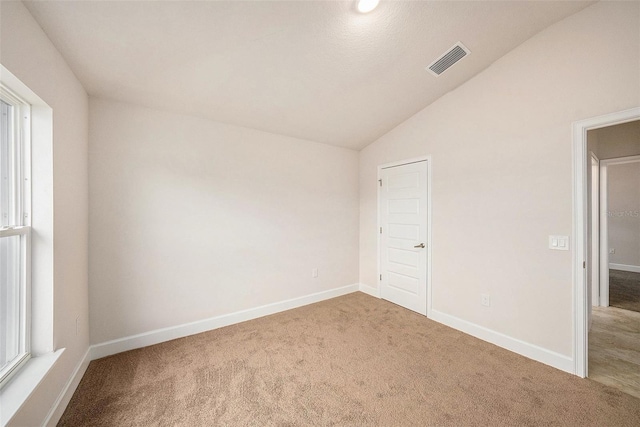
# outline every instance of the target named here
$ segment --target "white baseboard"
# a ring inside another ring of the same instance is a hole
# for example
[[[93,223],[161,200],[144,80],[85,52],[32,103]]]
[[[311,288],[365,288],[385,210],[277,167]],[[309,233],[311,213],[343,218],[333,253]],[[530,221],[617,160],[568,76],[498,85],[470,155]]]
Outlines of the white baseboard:
[[[514,338],[467,321],[436,310],[432,310],[430,318],[438,322],[478,338],[529,358],[556,368],[574,375],[575,365],[572,358],[526,342]]]
[[[266,305],[199,321],[158,330],[93,345],[87,351],[49,412],[43,426],[53,426],[57,424],[79,384],[88,366],[90,361],[125,351],[131,350],[231,325],[303,306],[359,291],[379,298],[378,289],[364,284],[360,283]],[[569,373],[574,373],[574,362],[571,358],[497,332],[436,310],[431,310],[431,319],[438,322],[498,346]]]
[[[379,293],[379,288],[375,288],[371,286],[361,283],[359,285],[359,291],[375,297],[380,298]]]
[[[90,362],[90,348],[89,348],[79,363],[63,389],[50,410],[42,426],[56,426],[60,419],[87,369]]]
[[[609,263],[609,269],[617,270],[640,273],[640,266],[630,265],[611,263]]]
[[[126,351],[144,347],[187,336],[254,319],[299,307],[329,299],[355,292],[359,290],[359,284],[353,284],[342,287],[325,291],[245,310],[176,326],[165,328],[93,345],[90,349],[91,355],[91,360],[97,359]]]

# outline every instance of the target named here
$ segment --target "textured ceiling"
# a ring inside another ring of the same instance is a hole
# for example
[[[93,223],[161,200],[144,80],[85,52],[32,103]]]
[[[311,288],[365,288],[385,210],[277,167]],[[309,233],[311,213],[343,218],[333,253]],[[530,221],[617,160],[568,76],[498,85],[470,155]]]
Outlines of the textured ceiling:
[[[239,1],[235,2],[203,1],[155,1],[25,2],[30,11],[65,58],[90,95],[107,98],[209,118],[214,120],[334,145],[360,149],[473,76],[515,47],[546,27],[594,2],[573,1],[561,2],[498,1],[392,2],[383,0],[377,9],[366,15],[355,13],[353,2],[329,1]],[[458,41],[462,41],[472,53],[437,79],[424,68]]]

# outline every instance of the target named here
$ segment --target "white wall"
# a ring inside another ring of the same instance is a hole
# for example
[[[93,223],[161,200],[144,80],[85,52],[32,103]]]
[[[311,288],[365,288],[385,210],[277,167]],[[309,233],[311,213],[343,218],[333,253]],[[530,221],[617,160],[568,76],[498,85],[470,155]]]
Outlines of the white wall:
[[[354,151],[185,116],[99,99],[90,98],[90,301],[92,344],[217,316],[356,283],[358,278],[358,153]],[[312,279],[312,268],[319,268],[319,278]]]
[[[609,255],[609,262],[622,265],[640,267],[640,162],[609,165],[607,169],[608,205],[608,247],[615,249],[615,253]]]
[[[11,424],[18,426],[40,425],[84,356],[89,346],[87,269],[88,259],[88,176],[87,167],[88,145],[88,98],[83,88],[58,52],[25,8],[20,2],[0,2],[0,62],[48,104],[53,110],[53,232],[55,240],[53,246],[54,320],[52,329],[54,348],[67,348],[61,358],[17,414]],[[76,337],[76,317],[79,323],[79,331]],[[39,171],[34,169],[33,174],[36,179]]]
[[[383,163],[424,155],[432,155],[433,253],[433,306],[434,310],[568,357],[572,356],[572,253],[548,250],[548,234],[570,235],[572,227],[572,148],[571,125],[574,121],[640,105],[640,3],[605,3],[596,4],[546,29],[505,56],[482,73],[429,106],[363,150],[360,155],[360,282],[376,287],[376,205],[377,189],[376,166]],[[491,294],[491,308],[481,306],[480,293]]]

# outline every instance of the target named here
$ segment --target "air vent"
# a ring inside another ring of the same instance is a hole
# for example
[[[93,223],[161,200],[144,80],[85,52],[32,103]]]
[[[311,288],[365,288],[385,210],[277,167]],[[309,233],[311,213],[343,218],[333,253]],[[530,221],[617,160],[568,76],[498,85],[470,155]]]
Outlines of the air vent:
[[[463,58],[470,54],[470,52],[461,42],[457,42],[454,46],[428,66],[427,70],[436,76],[438,76],[448,69]]]

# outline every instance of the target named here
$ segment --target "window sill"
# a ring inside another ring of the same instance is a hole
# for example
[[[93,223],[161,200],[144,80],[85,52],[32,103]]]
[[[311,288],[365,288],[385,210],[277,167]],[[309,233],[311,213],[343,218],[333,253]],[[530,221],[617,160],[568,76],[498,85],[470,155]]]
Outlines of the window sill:
[[[51,353],[46,354],[30,358],[20,370],[0,391],[0,405],[3,409],[0,413],[0,426],[6,426],[42,381],[53,366],[65,350],[64,348]]]

